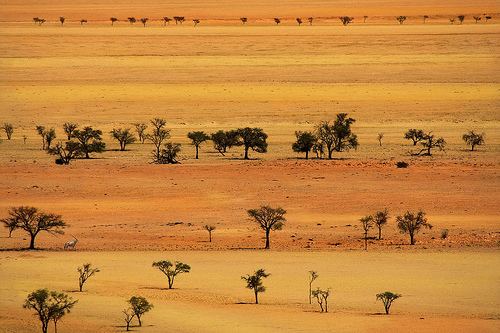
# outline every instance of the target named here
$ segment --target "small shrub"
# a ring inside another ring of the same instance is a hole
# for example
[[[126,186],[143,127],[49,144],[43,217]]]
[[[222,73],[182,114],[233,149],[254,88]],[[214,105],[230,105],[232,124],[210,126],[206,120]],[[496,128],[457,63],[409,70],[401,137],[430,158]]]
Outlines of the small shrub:
[[[397,162],[396,164],[397,168],[407,168],[409,164],[407,162],[401,161],[402,162]]]
[[[446,239],[448,236],[449,230],[447,229],[445,229],[441,231],[441,239]]]

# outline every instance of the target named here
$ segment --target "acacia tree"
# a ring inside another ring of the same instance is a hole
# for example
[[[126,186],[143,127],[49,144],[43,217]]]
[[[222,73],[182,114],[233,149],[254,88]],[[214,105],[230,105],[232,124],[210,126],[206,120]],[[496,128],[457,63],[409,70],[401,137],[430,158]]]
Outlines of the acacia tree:
[[[296,18],[296,20],[299,25],[300,27],[302,23],[303,23],[301,18]]]
[[[39,232],[44,231],[54,234],[64,234],[64,232],[58,228],[64,228],[68,225],[62,220],[60,215],[50,214],[39,212],[37,208],[28,206],[21,206],[17,207],[12,207],[9,212],[9,217],[0,220],[0,221],[6,225],[15,225],[15,229],[22,229],[30,234],[30,244],[29,249],[35,249],[35,239]]]
[[[255,271],[253,275],[241,276],[241,279],[245,280],[247,284],[245,287],[254,291],[255,299],[255,304],[258,304],[258,293],[265,292],[266,288],[263,285],[262,279],[270,276],[270,274],[266,273],[264,269],[257,269],[259,270]]]
[[[132,296],[128,302],[131,306],[131,310],[137,318],[139,323],[139,326],[142,326],[141,317],[141,316],[147,312],[148,312],[154,307],[153,304],[149,303],[145,297],[139,296]]]
[[[195,28],[200,22],[200,20],[198,19],[194,19],[193,21]]]
[[[76,123],[70,123],[68,122],[63,124],[63,129],[66,135],[67,135],[67,139],[70,140],[73,136],[74,131],[78,128],[78,124]]]
[[[78,267],[79,277],[79,291],[82,292],[83,286],[86,281],[92,276],[100,271],[98,268],[91,268],[91,263],[88,263],[83,265],[83,267]]]
[[[424,148],[419,151],[420,152],[410,154],[414,156],[421,155],[431,156],[431,149],[432,149],[436,148],[443,152],[446,142],[443,138],[435,138],[435,136],[430,132],[424,134],[420,143]]]
[[[425,24],[426,23],[426,19],[430,18],[429,17],[428,15],[424,15],[423,18],[423,23]]]
[[[165,144],[165,148],[161,150],[160,157],[157,163],[160,164],[175,164],[180,163],[177,159],[177,155],[181,150],[181,143],[176,143],[168,142]]]
[[[406,16],[399,16],[395,18],[399,21],[400,25],[402,25],[406,19]]]
[[[134,313],[132,308],[128,308],[122,311],[125,316],[124,321],[125,319],[126,325],[126,330],[129,331],[130,331],[130,324],[134,317],[135,317],[135,313]]]
[[[384,136],[384,133],[379,133],[377,137],[378,141],[379,141],[379,145],[382,146],[382,140]]]
[[[348,118],[346,113],[339,113],[333,124],[328,121],[321,121],[316,127],[316,136],[320,142],[321,142],[325,145],[328,152],[328,158],[331,159],[333,151],[339,152],[346,151],[352,148],[356,149],[359,144],[357,140],[357,136],[353,133],[352,134],[351,126],[356,120],[352,118]]]
[[[310,25],[311,27],[314,19],[313,17],[309,17],[308,20],[308,21]]]
[[[129,17],[127,18],[132,25],[137,21],[135,18],[136,17]]]
[[[49,154],[59,156],[59,159],[56,159],[56,164],[60,164],[69,165],[71,160],[76,158],[81,154],[80,143],[73,141],[67,141],[64,147],[61,142],[57,143],[55,147],[51,148],[47,151]]]
[[[196,152],[195,158],[198,159],[199,153],[199,148],[202,143],[205,142],[210,139],[210,135],[209,137],[205,132],[201,131],[196,131],[192,132],[188,132],[187,137],[192,140],[191,144],[195,146]]]
[[[167,17],[163,17],[164,22],[164,26],[165,26],[171,22],[169,21],[173,20]]]
[[[8,140],[11,140],[11,137],[14,131],[14,128],[12,124],[8,123],[4,123],[3,129],[5,130],[7,137]]]
[[[63,25],[66,19],[67,18],[61,17],[59,19],[61,23],[61,25]]]
[[[143,25],[145,27],[148,20],[148,18],[141,18],[140,21]]]
[[[167,261],[163,261],[153,262],[152,266],[157,268],[167,276],[168,282],[168,288],[172,290],[175,277],[180,274],[185,273],[189,273],[191,267],[187,264],[177,261],[173,265],[171,261]]]
[[[208,231],[209,235],[209,242],[212,242],[212,231],[216,229],[216,227],[211,225],[206,225],[205,224],[204,229]]]
[[[316,290],[312,291],[312,296],[317,299],[318,304],[320,305],[321,311],[327,313],[328,311],[328,299],[330,291],[330,288],[323,290],[318,287]]]
[[[110,133],[111,137],[119,141],[120,147],[120,151],[124,151],[126,147],[126,145],[134,143],[136,139],[132,133],[130,128],[127,128],[123,129],[113,129]]]
[[[50,149],[50,146],[52,142],[56,137],[55,129],[54,128],[50,128],[49,130],[44,131],[45,141],[47,150],[48,149]]]
[[[50,291],[46,289],[39,289],[29,294],[26,299],[23,308],[28,309],[35,309],[42,324],[42,332],[47,333],[48,325],[50,321],[53,321],[55,326],[55,332],[57,332],[57,323],[65,314],[69,313],[74,306],[79,300],[74,301],[66,294],[62,293],[58,293],[54,291]]]
[[[476,146],[483,145],[485,142],[484,138],[486,134],[482,133],[476,133],[472,130],[467,133],[468,134],[463,134],[462,139],[467,145],[471,146],[471,151],[474,151],[474,147]]]
[[[369,216],[366,216],[360,219],[361,224],[364,231],[364,238],[365,252],[367,249],[367,245],[368,233],[369,229],[373,227],[373,218],[370,214]]]
[[[84,154],[86,159],[90,158],[89,154],[94,152],[97,153],[101,153],[105,151],[106,145],[102,140],[101,136],[103,131],[99,130],[95,130],[89,126],[85,126],[82,131],[77,129],[73,131],[73,136],[79,143],[81,152]]]
[[[363,23],[366,23],[366,19],[369,17],[365,15],[364,17],[363,15]]]
[[[477,24],[480,19],[481,21],[481,16],[473,16],[474,19],[476,24]]]
[[[419,232],[422,227],[432,229],[433,226],[427,222],[427,218],[425,217],[426,213],[422,211],[417,212],[416,214],[408,211],[402,216],[397,216],[396,220],[398,229],[400,230],[400,233],[407,233],[410,237],[410,244],[414,246],[414,235]]]
[[[388,210],[386,209],[383,210],[385,211],[378,211],[374,214],[373,215],[373,223],[377,226],[378,230],[378,238],[380,241],[381,237],[381,232],[382,228],[388,221],[389,217]]]
[[[460,24],[462,24],[465,18],[465,15],[461,15],[457,16],[457,17],[460,22]]]
[[[118,19],[114,17],[111,17],[110,20],[112,24],[111,24],[113,27],[114,23],[114,22],[118,21]]]
[[[86,23],[89,22],[85,19],[81,19],[80,22],[82,26],[84,24],[82,23]]]
[[[268,145],[266,141],[268,136],[261,128],[253,128],[247,127],[245,128],[241,128],[237,129],[238,138],[242,140],[238,144],[244,146],[245,156],[244,154],[244,159],[249,159],[248,153],[250,148],[254,151],[258,153],[266,153]]]
[[[42,150],[45,150],[45,127],[40,125],[36,126],[37,133],[42,137]]]
[[[312,284],[314,280],[316,280],[319,276],[316,271],[312,270],[310,271],[309,272],[309,304],[313,303],[312,302]]]
[[[246,17],[243,17],[239,19],[241,20],[244,25],[248,20]]]
[[[227,131],[220,130],[217,132],[211,134],[211,140],[213,141],[214,147],[223,157],[228,149],[239,144],[239,140],[237,131],[233,130]]]
[[[424,133],[423,130],[419,129],[410,129],[404,134],[404,138],[408,140],[412,140],[413,142],[413,146],[416,146],[418,142],[422,141],[424,137]]]
[[[301,152],[306,154],[304,159],[308,159],[308,155],[309,153],[313,148],[317,142],[318,141],[315,135],[311,132],[306,132],[296,131],[295,134],[296,138],[296,142],[293,143],[292,148],[294,152]]]
[[[146,135],[145,132],[148,127],[148,125],[144,123],[135,123],[134,125],[138,135],[139,141],[141,141],[143,144],[147,137],[147,133]]]
[[[179,23],[182,25],[182,24],[185,20],[185,17],[175,16],[174,18],[176,25]]]
[[[275,23],[278,25],[282,22],[281,21],[279,18],[274,18]]]
[[[344,26],[345,26],[352,22],[354,18],[353,17],[343,16],[344,17],[339,17],[339,18],[341,21],[343,25]]]
[[[271,206],[262,206],[258,209],[249,209],[247,212],[252,219],[259,224],[260,228],[265,231],[266,237],[265,249],[269,249],[270,244],[269,237],[271,231],[278,230],[282,230],[283,224],[286,220],[284,216],[287,211],[280,207],[274,208],[269,207]]]
[[[389,310],[393,302],[394,301],[403,296],[400,294],[394,293],[387,291],[383,293],[376,294],[376,298],[377,300],[381,300],[383,302],[386,314],[389,314]]]
[[[153,151],[153,163],[162,164],[162,156],[161,146],[164,140],[168,139],[170,136],[170,130],[164,128],[166,124],[166,120],[161,118],[155,118],[150,120],[153,127],[152,133],[147,135],[146,138],[152,141],[152,142],[155,147]]]

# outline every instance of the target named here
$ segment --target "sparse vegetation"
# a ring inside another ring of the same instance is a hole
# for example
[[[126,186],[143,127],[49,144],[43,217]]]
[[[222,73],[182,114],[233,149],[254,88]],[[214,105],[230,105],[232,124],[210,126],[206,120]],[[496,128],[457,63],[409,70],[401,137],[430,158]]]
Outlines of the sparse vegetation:
[[[194,19],[193,21],[195,28],[200,22],[200,20],[198,19]]]
[[[135,18],[136,17],[129,17],[127,18],[132,25],[137,21]]]
[[[45,141],[46,145],[46,149],[50,149],[51,144],[52,142],[56,137],[56,133],[54,128],[50,128],[49,130],[44,131]]]
[[[382,140],[384,136],[384,133],[379,133],[377,137],[378,141],[379,141],[379,145],[382,146]]]
[[[137,317],[139,324],[139,326],[142,326],[141,318],[144,314],[148,312],[154,307],[145,297],[139,296],[132,296],[128,302],[130,305],[131,312]]]
[[[122,311],[125,316],[124,321],[125,319],[126,325],[126,330],[129,331],[130,331],[130,324],[134,317],[135,317],[135,313],[133,312],[132,308],[128,308]]]
[[[303,23],[301,18],[296,18],[296,20],[299,25],[299,26]]]
[[[447,238],[449,233],[449,230],[447,229],[443,229],[441,232],[441,236],[440,234],[441,239],[443,239],[443,240]]]
[[[82,26],[84,24],[82,23],[86,23],[89,22],[85,19],[81,19],[80,22]]]
[[[400,25],[404,25],[403,24],[406,19],[406,16],[399,16],[395,18],[399,21]]]
[[[42,137],[42,150],[45,150],[45,127],[40,125],[36,126],[37,133]]]
[[[429,17],[428,15],[424,15],[423,18],[423,23],[425,24],[426,23],[426,19],[430,18]]]
[[[420,155],[431,156],[431,149],[438,149],[443,152],[446,142],[443,138],[435,138],[435,136],[431,132],[424,134],[420,143],[424,148],[419,151],[420,152],[415,153],[411,152],[411,155],[416,156]]]
[[[139,141],[142,141],[140,142],[144,143],[148,136],[145,133],[145,132],[148,127],[148,125],[144,123],[135,123],[134,125],[138,135]]]
[[[79,277],[79,291],[82,292],[83,288],[83,286],[88,279],[100,271],[98,268],[93,268],[91,267],[91,263],[87,263],[82,266],[83,267],[78,267]]]
[[[246,17],[243,17],[239,19],[241,20],[243,24],[247,23],[248,19]]]
[[[388,211],[389,210],[385,209],[382,211],[378,211],[374,214],[373,215],[373,223],[377,226],[378,230],[378,237],[379,241],[381,239],[382,231],[382,227],[387,224],[389,217]]]
[[[182,24],[185,20],[185,17],[175,16],[174,19],[177,26],[178,23]]]
[[[323,290],[318,287],[316,290],[312,291],[312,295],[317,301],[320,306],[321,310],[321,312],[323,312],[327,313],[328,311],[328,299],[330,292],[330,288]]]
[[[467,133],[468,134],[463,134],[462,139],[468,146],[471,146],[471,151],[474,151],[475,146],[483,145],[485,142],[484,137],[485,139],[485,134],[483,133],[476,133],[472,130]]]
[[[409,164],[407,162],[401,161],[396,163],[397,168],[407,168]]]
[[[169,21],[173,20],[167,17],[163,17],[164,22],[164,26],[165,26],[171,22]]]
[[[365,15],[364,17],[363,15],[363,23],[366,23],[366,19],[369,17]]]
[[[120,146],[120,151],[125,151],[126,146],[135,142],[137,140],[136,139],[132,133],[130,128],[126,128],[122,129],[121,128],[119,129],[114,129],[110,132],[111,138],[115,139],[119,142]]]
[[[165,144],[165,148],[161,150],[160,158],[159,159],[157,163],[160,164],[174,164],[181,163],[177,160],[177,156],[181,149],[181,144],[179,143],[168,142]]]
[[[12,124],[8,123],[4,123],[4,124],[3,128],[6,133],[7,139],[10,140],[11,140],[12,135],[14,131],[14,128]]]
[[[39,289],[29,294],[26,299],[23,308],[28,309],[34,309],[37,313],[38,317],[42,324],[42,333],[47,333],[49,322],[53,321],[55,328],[55,332],[57,332],[57,322],[62,319],[62,317],[71,311],[71,310],[78,301],[73,301],[67,294],[50,291],[47,289]]]
[[[242,276],[241,279],[245,280],[247,284],[246,288],[250,289],[254,291],[255,299],[255,304],[258,304],[258,293],[260,293],[265,292],[266,288],[263,286],[263,282],[262,279],[270,276],[270,274],[266,273],[264,269],[257,269],[259,270],[255,271],[253,275]]]
[[[397,216],[396,220],[397,226],[401,233],[409,234],[410,238],[410,244],[413,245],[415,244],[414,235],[419,232],[422,227],[432,229],[433,226],[427,222],[427,218],[425,216],[425,212],[421,211],[414,213],[408,211],[402,216]]]
[[[389,314],[389,310],[393,302],[397,299],[401,297],[402,297],[401,294],[394,293],[387,291],[386,292],[377,294],[376,297],[377,300],[381,300],[383,302],[386,314]]]
[[[59,19],[61,23],[61,25],[63,25],[66,19],[67,18],[61,17]]]
[[[37,208],[29,206],[20,206],[18,207],[12,207],[9,212],[9,217],[0,220],[6,227],[11,228],[15,225],[14,229],[21,229],[30,234],[30,244],[29,249],[35,249],[35,237],[42,231],[54,234],[65,234],[61,229],[66,227],[67,225],[62,219],[60,215],[42,213]]]
[[[278,18],[274,18],[274,21],[278,26],[281,22],[282,21]]]
[[[313,17],[309,17],[308,20],[308,21],[310,25],[311,26],[312,26],[314,18]]]
[[[168,282],[168,288],[171,289],[173,288],[174,280],[177,275],[184,273],[189,273],[191,267],[187,264],[177,261],[173,264],[171,261],[167,261],[163,261],[153,262],[152,266],[158,269],[167,276]]]
[[[199,159],[199,148],[203,142],[205,142],[210,139],[210,135],[209,137],[205,132],[201,131],[196,131],[192,132],[188,132],[187,137],[191,140],[191,144],[194,145],[196,150],[195,159]]]
[[[270,208],[272,207],[265,205],[267,206],[262,206],[258,209],[249,209],[247,212],[251,219],[252,219],[265,231],[266,237],[265,249],[269,249],[270,245],[270,239],[269,241],[270,232],[276,230],[282,230],[283,224],[286,220],[283,216],[287,213],[283,208],[279,207],[275,208]]]

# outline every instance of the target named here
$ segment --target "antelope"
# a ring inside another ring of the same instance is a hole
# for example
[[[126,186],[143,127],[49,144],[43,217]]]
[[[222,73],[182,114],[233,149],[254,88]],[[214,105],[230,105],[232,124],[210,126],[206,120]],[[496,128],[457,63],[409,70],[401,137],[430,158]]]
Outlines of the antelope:
[[[78,240],[75,236],[71,235],[74,239],[75,238],[73,241],[69,241],[65,243],[64,248],[65,250],[69,248],[70,247],[74,249],[75,249],[75,245],[77,244]]]

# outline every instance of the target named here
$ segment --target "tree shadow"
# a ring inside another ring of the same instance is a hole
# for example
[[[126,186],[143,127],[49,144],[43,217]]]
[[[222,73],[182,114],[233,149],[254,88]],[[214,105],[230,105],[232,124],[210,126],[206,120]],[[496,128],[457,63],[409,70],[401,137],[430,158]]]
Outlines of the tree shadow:
[[[50,249],[39,248],[31,249],[28,247],[24,248],[12,248],[0,249],[0,252],[12,252],[10,251],[17,252],[34,251],[48,251],[52,250]]]
[[[385,316],[388,314],[380,312],[375,312],[377,313],[368,313],[365,315],[372,316]]]
[[[145,286],[147,287],[142,287],[139,289],[154,290],[158,290],[162,291],[175,290],[175,288],[170,289],[167,287],[159,287],[149,286]]]

